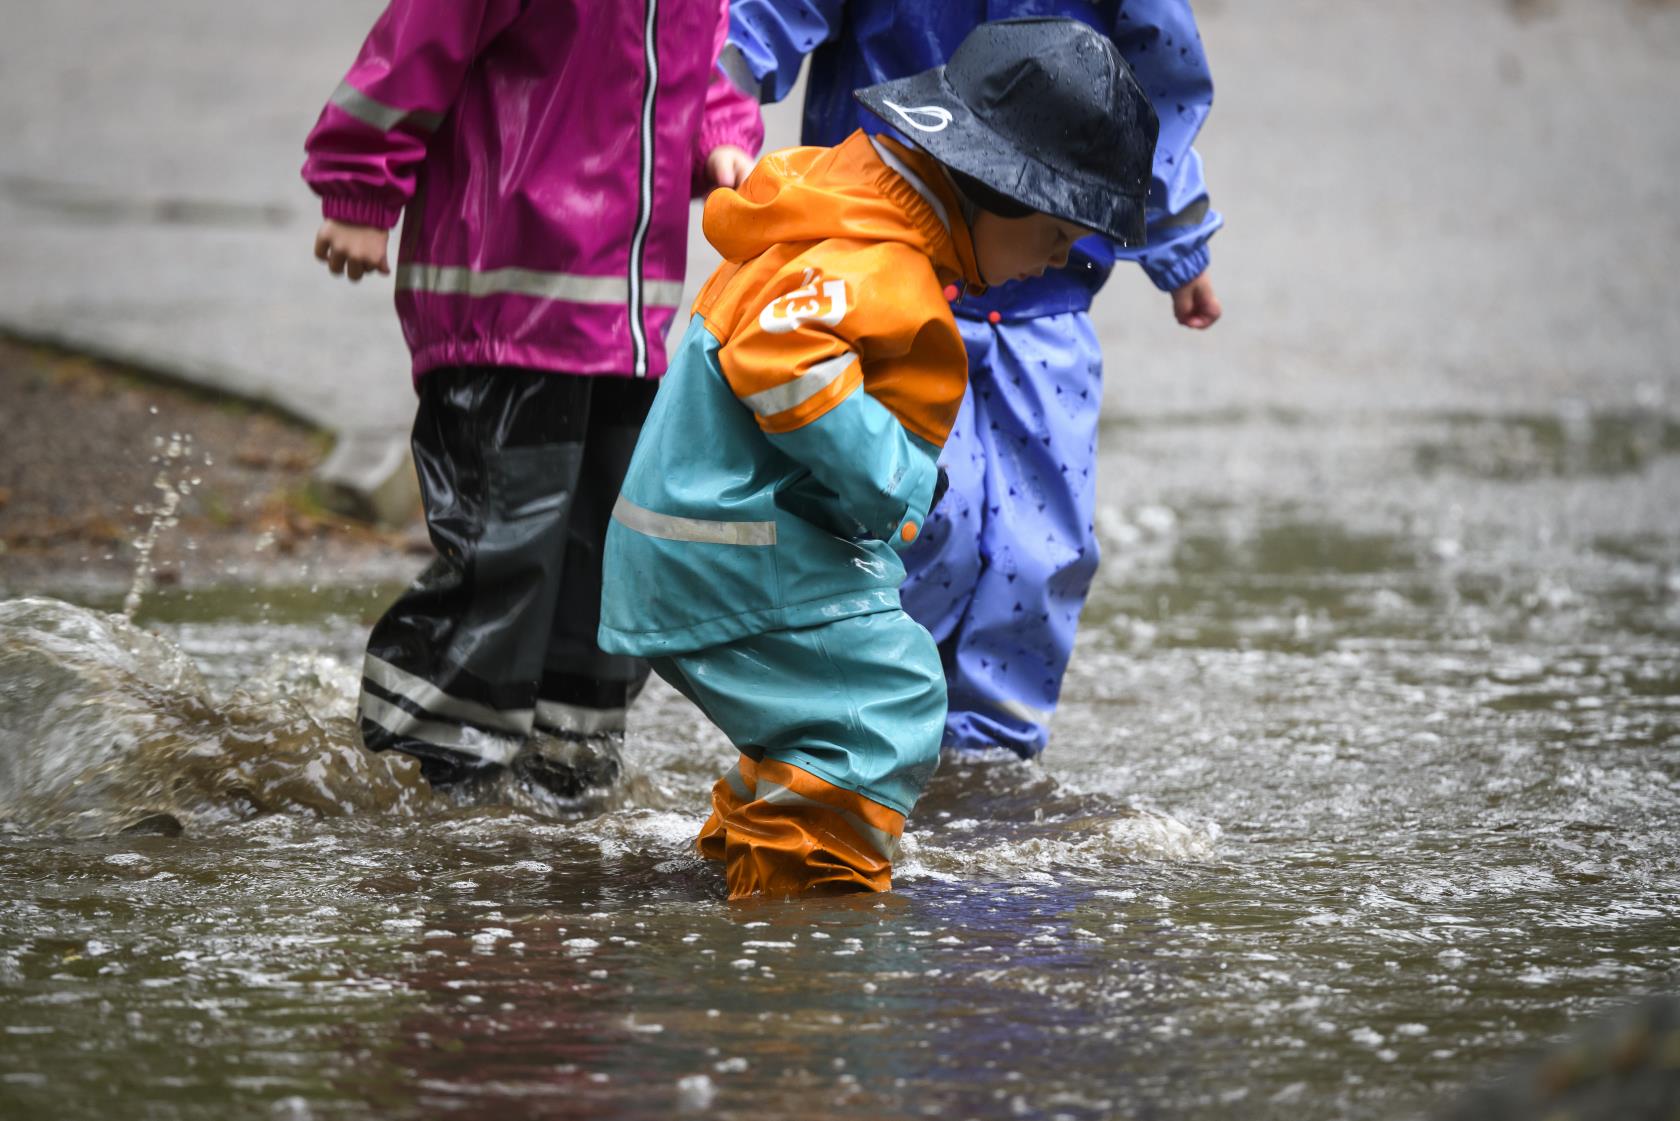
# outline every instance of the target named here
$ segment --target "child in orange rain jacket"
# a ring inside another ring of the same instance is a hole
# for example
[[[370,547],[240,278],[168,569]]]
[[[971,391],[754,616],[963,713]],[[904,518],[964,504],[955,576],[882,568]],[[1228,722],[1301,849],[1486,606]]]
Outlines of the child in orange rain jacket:
[[[727,734],[741,753],[735,768],[715,785],[699,851],[725,863],[730,897],[887,890],[903,823],[938,762],[946,704],[944,676],[933,638],[900,609],[901,558],[941,493],[936,459],[964,395],[967,359],[949,304],[964,293],[1063,264],[1073,242],[1094,229],[1129,244],[1140,241],[1158,121],[1115,46],[1083,23],[1055,18],[984,24],[965,38],[947,66],[856,91],[860,102],[914,140],[915,147],[858,131],[834,148],[794,148],[765,157],[740,188],[715,192],[705,205],[704,233],[726,259],[706,285],[638,443],[607,536],[600,647],[644,658]]]

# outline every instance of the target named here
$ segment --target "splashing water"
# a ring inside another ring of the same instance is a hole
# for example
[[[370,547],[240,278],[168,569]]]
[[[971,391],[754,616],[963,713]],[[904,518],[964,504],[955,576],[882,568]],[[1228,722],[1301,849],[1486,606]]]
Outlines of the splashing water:
[[[132,621],[141,604],[144,593],[150,589],[153,572],[152,558],[160,533],[178,525],[177,512],[181,502],[192,490],[192,480],[173,478],[181,462],[191,455],[193,437],[189,434],[173,433],[166,439],[157,437],[158,454],[152,458],[159,467],[152,486],[160,496],[154,506],[136,506],[134,513],[149,519],[146,530],[135,544],[136,561],[132,580],[123,604],[123,615]]]
[[[364,812],[412,812],[433,797],[410,763],[361,751],[345,716],[316,717],[302,703],[276,691],[216,702],[191,660],[169,643],[134,626],[125,616],[105,615],[41,597],[0,603],[0,775],[0,817],[17,825],[98,836],[145,823],[164,830],[279,811],[328,815]]]

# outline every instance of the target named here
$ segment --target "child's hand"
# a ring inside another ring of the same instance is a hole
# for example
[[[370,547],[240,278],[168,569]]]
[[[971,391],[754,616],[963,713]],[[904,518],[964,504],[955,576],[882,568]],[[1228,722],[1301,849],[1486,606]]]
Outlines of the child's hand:
[[[1185,327],[1201,330],[1212,326],[1222,316],[1222,307],[1214,291],[1209,274],[1205,271],[1193,280],[1172,292],[1173,311],[1178,322]]]
[[[711,150],[706,159],[706,171],[714,187],[731,188],[738,186],[747,176],[754,164],[753,157],[740,147],[728,144],[722,144]]]
[[[334,276],[347,273],[350,280],[355,283],[366,273],[374,271],[389,275],[390,269],[387,254],[389,231],[381,228],[351,224],[327,219],[317,232],[314,249],[315,257],[325,262]]]

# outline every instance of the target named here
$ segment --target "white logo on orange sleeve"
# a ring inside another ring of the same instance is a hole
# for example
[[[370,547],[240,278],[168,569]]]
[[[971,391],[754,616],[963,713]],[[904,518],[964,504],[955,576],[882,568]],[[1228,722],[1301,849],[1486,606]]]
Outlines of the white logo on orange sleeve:
[[[801,287],[774,300],[764,308],[759,317],[760,328],[769,333],[788,333],[807,323],[814,323],[832,327],[837,326],[848,311],[847,292],[844,280],[822,280],[814,269],[806,268]]]

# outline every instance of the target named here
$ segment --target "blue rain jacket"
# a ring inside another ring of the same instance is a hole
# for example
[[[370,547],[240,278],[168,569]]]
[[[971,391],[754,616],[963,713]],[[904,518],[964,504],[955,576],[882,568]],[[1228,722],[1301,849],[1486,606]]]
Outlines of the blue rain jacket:
[[[1039,0],[730,0],[730,45],[723,61],[736,80],[758,85],[762,101],[780,101],[792,89],[805,54],[812,54],[803,127],[803,143],[829,146],[856,129],[900,135],[856,102],[851,91],[885,80],[899,78],[945,63],[966,34],[981,22],[1024,16],[1061,16],[1078,19],[1111,36],[1155,105],[1161,126],[1151,187],[1147,245],[1126,250],[1097,235],[1077,243],[1065,268],[963,299],[954,311],[965,317],[983,320],[992,309],[1011,321],[1087,309],[1118,260],[1138,260],[1156,287],[1169,292],[1196,278],[1209,264],[1208,240],[1224,221],[1210,206],[1200,157],[1191,145],[1213,104],[1212,80],[1191,8],[1185,0]]]

